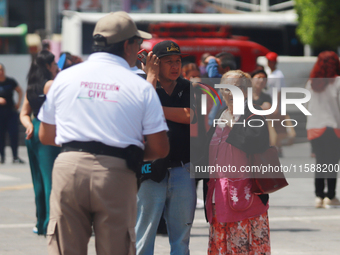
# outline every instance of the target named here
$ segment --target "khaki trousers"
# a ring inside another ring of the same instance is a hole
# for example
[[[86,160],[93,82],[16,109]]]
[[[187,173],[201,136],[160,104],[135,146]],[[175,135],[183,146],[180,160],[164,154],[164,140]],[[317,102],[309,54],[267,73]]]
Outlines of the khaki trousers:
[[[125,160],[119,158],[107,156],[97,155],[81,152],[64,152],[59,155],[54,164],[52,180],[52,191],[50,201],[50,220],[47,231],[48,249],[48,255],[83,255],[87,254],[87,247],[92,231],[92,224],[95,234],[95,240],[96,250],[98,255],[128,255],[135,254],[135,237],[136,209],[136,201],[137,187],[135,173],[127,168]]]

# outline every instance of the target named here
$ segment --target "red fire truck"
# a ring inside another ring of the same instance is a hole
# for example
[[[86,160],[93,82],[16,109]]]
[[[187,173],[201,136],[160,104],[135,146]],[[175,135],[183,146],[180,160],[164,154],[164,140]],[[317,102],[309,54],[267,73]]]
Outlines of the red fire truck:
[[[271,25],[277,27],[281,27],[283,20],[292,20],[295,16],[286,18],[287,14],[264,15],[246,13],[248,14],[225,14],[221,15],[211,14],[130,14],[139,29],[152,33],[154,38],[143,43],[142,47],[149,51],[152,49],[155,44],[163,40],[173,40],[180,46],[183,53],[187,53],[189,56],[182,60],[199,63],[201,55],[207,52],[214,55],[220,52],[229,52],[235,56],[237,67],[247,72],[255,70],[257,57],[265,55],[269,50],[255,42],[249,41],[247,37],[243,36],[236,36],[231,34],[231,27],[237,25],[242,27]],[[63,11],[62,36],[62,51],[67,51],[85,58],[92,50],[92,35],[95,24],[106,13],[83,13],[68,11]]]
[[[151,51],[154,45],[164,40],[171,40],[175,42],[180,46],[182,53],[189,55],[183,59],[183,62],[195,62],[199,64],[201,57],[201,55],[207,52],[213,55],[222,52],[228,52],[234,55],[238,69],[240,69],[246,72],[252,72],[256,67],[256,61],[258,56],[263,56],[270,51],[266,48],[254,42],[248,40],[248,38],[244,36],[235,36],[231,35],[229,27],[224,25],[202,24],[180,23],[169,22],[165,23],[149,24],[149,32],[153,34],[153,39],[144,41],[141,47],[149,51]]]

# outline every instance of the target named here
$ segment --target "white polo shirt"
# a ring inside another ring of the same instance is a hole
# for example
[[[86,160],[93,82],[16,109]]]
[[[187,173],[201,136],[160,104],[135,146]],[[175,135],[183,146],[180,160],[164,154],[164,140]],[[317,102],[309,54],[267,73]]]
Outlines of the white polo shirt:
[[[138,74],[147,74],[142,70],[140,69],[136,66],[132,67],[131,66],[130,70],[135,73]]]
[[[329,127],[336,129],[340,129],[340,107],[339,103],[340,85],[340,77],[337,77],[333,83],[328,84],[326,88],[321,92],[316,92],[312,89],[310,80],[307,81],[306,87],[311,93],[311,99],[307,104],[307,108],[312,115],[307,116],[306,130],[315,129],[319,129]]]
[[[281,88],[286,87],[284,76],[281,70],[277,69],[272,72],[272,73],[268,75],[267,84],[267,88],[266,93],[270,95],[272,97],[273,95],[272,93],[274,86],[275,88],[276,86],[278,94],[281,90]]]
[[[88,61],[78,64],[59,73],[49,91],[45,102],[39,111],[38,119],[46,123],[56,125],[56,144],[60,145],[72,141],[98,141],[110,146],[124,148],[130,145],[136,145],[143,148],[143,135],[147,135],[168,130],[159,98],[152,85],[131,71],[129,65],[123,58],[107,53],[95,53],[89,56]]]

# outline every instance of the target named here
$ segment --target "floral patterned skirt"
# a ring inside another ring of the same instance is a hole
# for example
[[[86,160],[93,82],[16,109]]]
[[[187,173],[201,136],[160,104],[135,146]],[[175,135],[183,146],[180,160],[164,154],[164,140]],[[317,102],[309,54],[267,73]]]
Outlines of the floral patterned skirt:
[[[213,206],[213,221],[210,225],[209,245],[208,250],[208,255],[271,255],[270,241],[269,224],[267,212],[263,213],[262,215],[237,222],[223,223],[218,222],[215,213],[215,206]]]

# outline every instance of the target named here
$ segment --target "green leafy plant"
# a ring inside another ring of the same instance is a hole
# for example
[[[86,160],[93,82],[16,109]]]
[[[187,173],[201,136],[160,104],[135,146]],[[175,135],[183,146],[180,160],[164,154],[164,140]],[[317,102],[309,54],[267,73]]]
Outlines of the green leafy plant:
[[[332,49],[336,49],[340,44],[340,1],[336,0],[295,0],[296,2],[295,8],[297,12],[299,24],[297,28],[297,34],[300,38],[301,41],[305,44],[309,44],[313,47],[320,47]]]

